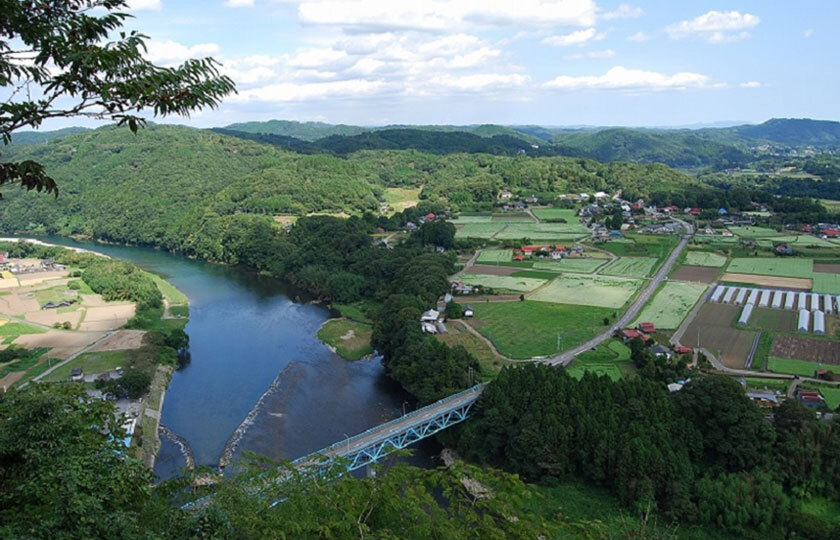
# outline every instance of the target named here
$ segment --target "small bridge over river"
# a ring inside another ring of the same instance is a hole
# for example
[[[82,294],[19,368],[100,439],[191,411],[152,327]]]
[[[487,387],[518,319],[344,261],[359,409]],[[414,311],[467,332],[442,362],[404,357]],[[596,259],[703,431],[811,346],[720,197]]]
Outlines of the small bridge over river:
[[[480,384],[471,388],[443,399],[410,413],[369,429],[359,434],[297,459],[291,463],[302,471],[322,473],[331,468],[337,459],[344,460],[348,472],[361,468],[376,462],[393,451],[405,448],[418,441],[426,438],[466,419],[471,409],[483,390],[484,385]]]

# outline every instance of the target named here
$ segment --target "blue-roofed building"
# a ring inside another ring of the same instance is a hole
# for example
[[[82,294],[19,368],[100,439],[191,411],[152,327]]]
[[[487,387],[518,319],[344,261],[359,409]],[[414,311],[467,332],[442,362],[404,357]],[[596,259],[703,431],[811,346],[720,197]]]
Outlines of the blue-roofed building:
[[[718,214],[721,215],[727,215],[728,213],[728,211],[726,209],[721,207],[718,211]]]

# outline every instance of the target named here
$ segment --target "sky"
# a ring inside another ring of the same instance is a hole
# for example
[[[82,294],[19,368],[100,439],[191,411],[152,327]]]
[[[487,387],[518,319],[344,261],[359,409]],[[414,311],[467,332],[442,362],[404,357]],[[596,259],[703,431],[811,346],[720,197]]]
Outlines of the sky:
[[[218,109],[203,111],[188,119],[174,118],[163,120],[206,128],[244,121],[277,119],[370,125],[403,124],[497,124],[667,126],[764,121],[772,117],[806,117],[840,121],[840,60],[836,54],[840,47],[840,1],[834,0],[687,0],[614,1],[596,0],[130,0],[134,17],[127,26],[148,35],[148,57],[159,64],[172,65],[191,57],[214,56],[237,85],[238,94],[228,97]]]

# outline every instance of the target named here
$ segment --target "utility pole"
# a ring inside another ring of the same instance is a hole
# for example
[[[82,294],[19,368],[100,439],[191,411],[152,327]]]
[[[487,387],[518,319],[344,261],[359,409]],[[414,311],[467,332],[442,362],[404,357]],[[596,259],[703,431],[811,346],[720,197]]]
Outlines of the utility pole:
[[[473,379],[474,381],[474,370],[472,366],[468,367],[469,386],[473,386],[474,384]]]

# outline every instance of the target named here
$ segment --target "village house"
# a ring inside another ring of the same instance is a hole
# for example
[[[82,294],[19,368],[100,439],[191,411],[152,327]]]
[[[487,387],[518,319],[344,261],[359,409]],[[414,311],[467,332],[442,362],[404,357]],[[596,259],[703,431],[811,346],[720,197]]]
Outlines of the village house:
[[[656,329],[654,323],[650,322],[640,322],[638,326],[638,330],[647,334],[655,333]]]
[[[474,309],[469,305],[465,305],[463,311],[463,317],[468,318],[472,318],[474,315]]]
[[[820,408],[823,404],[823,399],[819,392],[799,390],[797,394],[797,400],[803,405],[810,408]]]
[[[658,357],[664,357],[670,359],[673,353],[669,348],[660,344],[658,344],[651,347],[650,349],[653,354]]]

